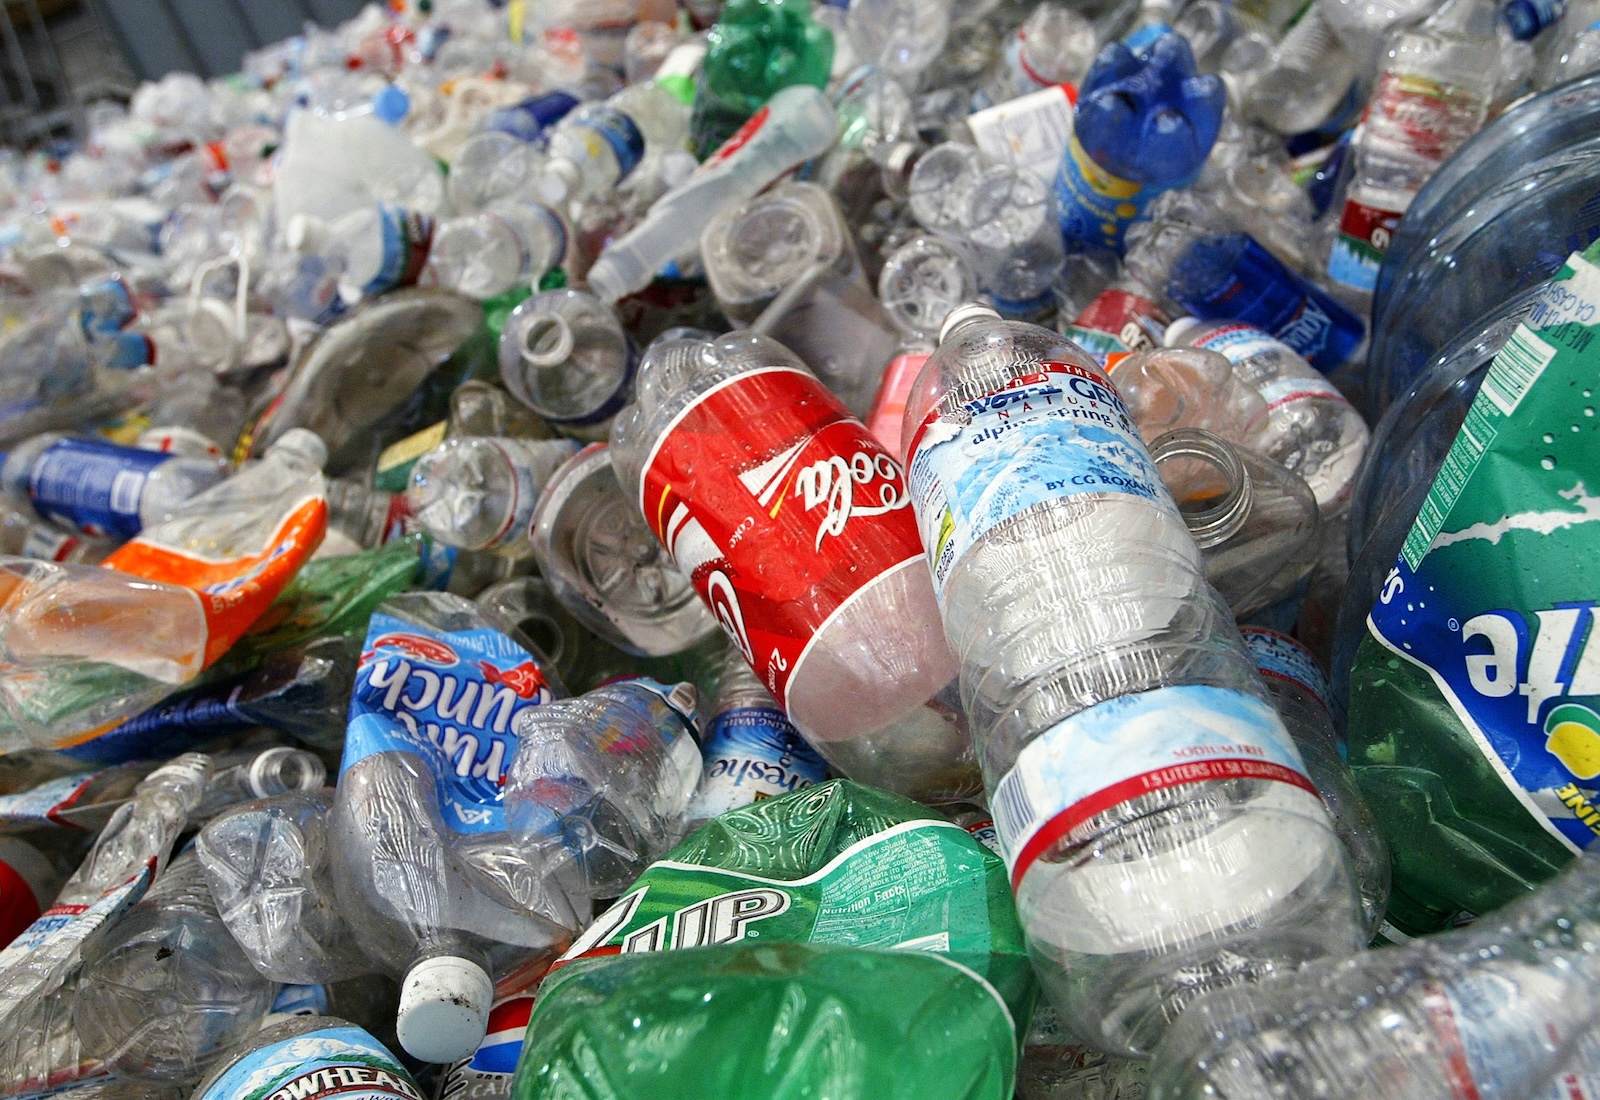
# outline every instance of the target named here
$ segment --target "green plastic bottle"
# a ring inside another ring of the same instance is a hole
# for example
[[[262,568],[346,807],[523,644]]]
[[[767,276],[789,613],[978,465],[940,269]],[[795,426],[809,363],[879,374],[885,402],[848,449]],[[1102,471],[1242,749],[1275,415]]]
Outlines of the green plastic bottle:
[[[823,88],[829,79],[834,49],[832,32],[812,20],[810,0],[729,0],[716,24],[708,32],[707,51],[699,71],[690,125],[695,154],[702,161],[733,136],[778,90],[801,83]]]

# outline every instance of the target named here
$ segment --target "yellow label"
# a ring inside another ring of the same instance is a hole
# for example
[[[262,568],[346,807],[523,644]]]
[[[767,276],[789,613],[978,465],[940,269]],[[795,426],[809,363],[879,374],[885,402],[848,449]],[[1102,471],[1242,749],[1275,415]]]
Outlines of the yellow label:
[[[436,448],[444,441],[448,422],[441,421],[389,446],[379,455],[376,472],[380,473],[407,463]]]

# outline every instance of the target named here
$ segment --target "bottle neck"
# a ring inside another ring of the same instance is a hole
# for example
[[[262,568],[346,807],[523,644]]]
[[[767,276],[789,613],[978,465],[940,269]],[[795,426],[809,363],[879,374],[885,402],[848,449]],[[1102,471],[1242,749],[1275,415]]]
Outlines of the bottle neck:
[[[1151,445],[1151,454],[1157,465],[1173,464],[1163,473],[1170,487],[1175,480],[1182,485],[1192,483],[1192,493],[1178,492],[1178,504],[1186,526],[1201,550],[1221,545],[1242,527],[1253,506],[1253,485],[1236,449],[1221,437],[1202,429],[1180,429],[1161,436]]]

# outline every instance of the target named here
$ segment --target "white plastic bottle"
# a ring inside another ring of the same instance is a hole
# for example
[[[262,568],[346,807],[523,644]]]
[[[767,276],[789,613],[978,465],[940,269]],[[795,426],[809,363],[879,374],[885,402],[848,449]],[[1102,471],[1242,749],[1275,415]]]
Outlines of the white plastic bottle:
[[[1192,996],[1360,946],[1359,907],[1329,818],[1220,598],[1205,580],[1199,552],[1118,395],[1094,361],[1051,330],[1002,320],[986,306],[968,305],[953,311],[907,405],[908,481],[949,640],[961,664],[962,694],[1036,972],[1071,1031],[1108,1052],[1144,1054]]]
[[[825,151],[837,137],[839,116],[823,92],[806,84],[781,89],[736,135],[710,156],[689,178],[656,201],[640,225],[609,245],[588,272],[588,283],[601,299],[613,302],[646,286],[659,269],[676,259],[695,253],[703,229],[723,210],[743,203],[787,170]]]

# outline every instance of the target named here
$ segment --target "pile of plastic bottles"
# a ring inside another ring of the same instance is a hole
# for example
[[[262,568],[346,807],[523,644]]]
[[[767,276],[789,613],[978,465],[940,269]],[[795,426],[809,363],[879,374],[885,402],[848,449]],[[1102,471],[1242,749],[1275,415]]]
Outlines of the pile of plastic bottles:
[[[1593,0],[399,0],[256,53],[225,81],[174,74],[92,114],[84,143],[0,157],[0,1096],[86,1100],[576,1100],[1143,1100],[1600,1097],[1600,863],[1581,854],[1600,831],[1600,246],[1600,13]]]

